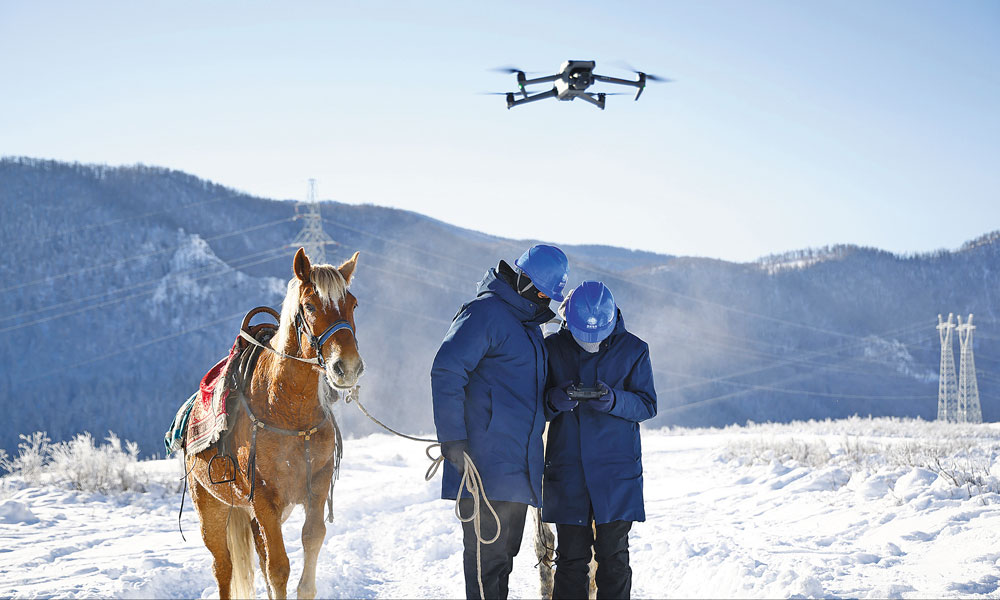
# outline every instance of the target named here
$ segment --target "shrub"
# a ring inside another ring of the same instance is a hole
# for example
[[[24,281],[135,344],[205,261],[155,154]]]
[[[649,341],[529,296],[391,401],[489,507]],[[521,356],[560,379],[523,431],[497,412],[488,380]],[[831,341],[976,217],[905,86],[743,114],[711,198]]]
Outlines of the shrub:
[[[30,435],[18,435],[22,442],[18,444],[19,455],[11,459],[4,451],[0,456],[0,467],[9,473],[17,474],[29,482],[37,483],[51,449],[50,440],[45,432],[36,432]]]
[[[91,492],[147,491],[148,477],[139,466],[138,459],[139,448],[135,442],[125,441],[123,450],[121,439],[110,431],[103,445],[96,444],[90,433],[79,434],[69,441],[52,444],[44,432],[37,432],[29,436],[21,435],[23,441],[19,446],[19,456],[11,458],[4,454],[0,456],[0,466],[9,473],[19,477],[29,484],[36,485],[47,482],[67,485],[74,489]]]

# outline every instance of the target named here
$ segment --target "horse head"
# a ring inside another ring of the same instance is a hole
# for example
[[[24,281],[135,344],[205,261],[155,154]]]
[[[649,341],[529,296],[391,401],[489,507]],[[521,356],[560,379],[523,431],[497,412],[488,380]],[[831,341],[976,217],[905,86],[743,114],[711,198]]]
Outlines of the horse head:
[[[282,311],[282,328],[292,326],[297,333],[295,344],[300,355],[317,358],[329,384],[338,390],[354,387],[364,370],[364,363],[356,345],[354,312],[359,304],[349,288],[357,264],[358,252],[340,266],[311,264],[303,249],[299,248],[293,259],[293,272],[295,276],[289,283],[289,288]]]

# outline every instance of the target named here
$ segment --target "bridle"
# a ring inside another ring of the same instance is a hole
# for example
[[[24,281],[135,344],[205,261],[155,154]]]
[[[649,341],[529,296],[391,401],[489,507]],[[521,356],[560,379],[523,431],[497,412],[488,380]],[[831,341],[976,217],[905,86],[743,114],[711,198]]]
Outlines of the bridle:
[[[322,346],[333,334],[342,329],[346,329],[350,331],[357,347],[358,341],[353,327],[346,319],[339,319],[332,324],[318,336],[315,336],[305,319],[300,304],[294,323],[298,339],[305,335],[316,352],[316,358],[304,358],[287,354],[268,345],[262,344],[243,328],[238,335],[247,342],[270,352],[280,357],[318,366],[321,372],[325,372],[325,366],[326,362],[322,354]]]
[[[353,326],[345,319],[337,320],[328,327],[318,336],[314,335],[304,317],[301,306],[300,306],[295,318],[295,326],[297,334],[300,339],[304,334],[316,352],[316,356],[315,363],[325,370],[325,360],[323,357],[321,349],[323,344],[335,333],[343,329],[349,330],[357,343]]]

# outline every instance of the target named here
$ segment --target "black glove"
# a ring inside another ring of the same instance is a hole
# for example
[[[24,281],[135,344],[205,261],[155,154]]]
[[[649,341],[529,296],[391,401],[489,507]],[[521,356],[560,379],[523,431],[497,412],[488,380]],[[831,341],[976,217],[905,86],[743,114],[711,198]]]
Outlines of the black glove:
[[[463,454],[468,452],[468,441],[464,439],[440,443],[442,456],[461,472],[464,469],[465,463]]]
[[[567,393],[566,389],[574,383],[572,380],[568,380],[548,390],[546,397],[549,409],[555,412],[562,412],[569,411],[577,406],[578,401],[570,398]]]
[[[597,383],[604,393],[600,398],[590,401],[588,406],[597,411],[607,413],[613,408],[615,401],[615,395],[613,389],[602,381],[598,381]]]

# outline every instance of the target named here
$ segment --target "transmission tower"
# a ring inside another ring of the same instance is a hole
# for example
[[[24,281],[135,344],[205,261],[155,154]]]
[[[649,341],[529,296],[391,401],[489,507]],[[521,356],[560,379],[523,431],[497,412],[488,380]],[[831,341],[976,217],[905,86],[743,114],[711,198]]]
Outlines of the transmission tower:
[[[939,323],[937,327],[941,344],[941,357],[939,383],[938,412],[937,419],[943,421],[954,422],[958,421],[958,392],[953,350],[953,332],[955,328],[953,321],[954,314],[950,313],[947,322],[942,321],[942,315],[938,315]]]
[[[960,342],[960,368],[958,380],[958,399],[957,406],[959,422],[974,423],[982,423],[982,418],[973,353],[973,335],[975,328],[972,324],[973,316],[970,312],[967,322],[963,324],[961,316],[959,314],[957,330]]]
[[[326,245],[337,245],[323,230],[319,203],[316,199],[315,186],[315,179],[309,179],[309,189],[307,201],[296,203],[296,219],[303,219],[303,227],[294,240],[294,244],[303,247],[312,264],[327,264],[325,249]]]

